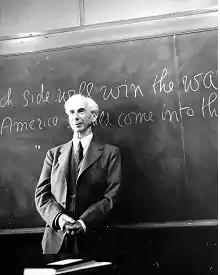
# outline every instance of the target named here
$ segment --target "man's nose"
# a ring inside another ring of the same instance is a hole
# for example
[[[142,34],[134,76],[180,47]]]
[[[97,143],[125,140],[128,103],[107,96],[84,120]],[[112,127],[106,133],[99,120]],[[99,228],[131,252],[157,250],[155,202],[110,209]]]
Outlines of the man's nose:
[[[74,114],[73,115],[73,119],[78,120],[79,119],[79,115],[80,114],[76,113]]]
[[[78,114],[71,114],[69,117],[70,122],[71,121],[75,121],[79,120],[79,118]]]

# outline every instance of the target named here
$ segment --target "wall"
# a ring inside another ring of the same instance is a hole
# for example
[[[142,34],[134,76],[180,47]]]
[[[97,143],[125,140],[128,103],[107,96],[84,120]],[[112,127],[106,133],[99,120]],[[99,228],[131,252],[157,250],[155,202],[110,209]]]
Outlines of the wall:
[[[110,1],[106,0],[46,0],[48,1],[40,0],[37,1],[33,0],[1,0],[0,11],[0,37],[11,36],[15,36],[23,34],[45,32],[63,29],[66,28],[75,28],[83,26],[129,19],[166,15],[173,13],[191,11],[202,11],[211,9],[217,7],[217,0],[161,0],[153,1],[155,0],[119,0],[121,1],[115,0]]]

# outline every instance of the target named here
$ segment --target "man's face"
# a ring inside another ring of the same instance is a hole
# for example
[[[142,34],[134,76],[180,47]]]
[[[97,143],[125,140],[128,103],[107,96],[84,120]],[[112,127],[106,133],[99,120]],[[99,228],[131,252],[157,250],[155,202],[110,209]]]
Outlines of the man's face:
[[[78,98],[69,106],[68,107],[66,111],[68,115],[69,121],[71,127],[74,132],[82,133],[83,134],[90,126],[91,128],[92,123],[96,121],[96,115],[90,112],[92,111],[88,108],[86,100],[82,98]]]

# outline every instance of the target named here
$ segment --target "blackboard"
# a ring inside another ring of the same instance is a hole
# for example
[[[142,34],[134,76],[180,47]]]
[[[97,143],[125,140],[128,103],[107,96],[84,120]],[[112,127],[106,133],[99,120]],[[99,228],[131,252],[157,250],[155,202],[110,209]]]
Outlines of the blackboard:
[[[49,148],[68,141],[72,135],[67,122],[63,107],[65,100],[75,92],[90,96],[97,101],[101,109],[96,128],[96,133],[102,141],[117,145],[121,149],[123,169],[123,177],[120,202],[117,215],[119,223],[179,221],[217,218],[217,48],[217,30],[194,33],[155,38],[70,48],[13,56],[0,56],[0,228],[6,229],[15,228],[40,228],[44,223],[35,209],[34,192],[40,173],[46,152]]]

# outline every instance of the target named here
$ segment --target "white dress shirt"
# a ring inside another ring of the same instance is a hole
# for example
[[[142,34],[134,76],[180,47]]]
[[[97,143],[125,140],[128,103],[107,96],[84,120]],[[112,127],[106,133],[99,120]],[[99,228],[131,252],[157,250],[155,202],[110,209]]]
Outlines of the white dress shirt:
[[[83,157],[84,157],[86,153],[90,143],[93,137],[93,133],[91,132],[90,134],[80,139],[75,135],[73,137],[73,142],[74,150],[76,153],[78,145],[78,144],[80,140],[83,148]]]

